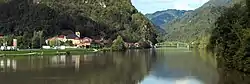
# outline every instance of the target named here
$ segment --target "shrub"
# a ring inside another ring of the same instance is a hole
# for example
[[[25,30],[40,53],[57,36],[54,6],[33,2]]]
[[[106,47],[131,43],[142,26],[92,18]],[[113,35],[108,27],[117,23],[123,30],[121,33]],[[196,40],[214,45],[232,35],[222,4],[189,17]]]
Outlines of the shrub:
[[[114,41],[111,47],[112,50],[116,50],[121,51],[126,49],[124,43],[124,42],[121,36],[117,36],[117,37]]]

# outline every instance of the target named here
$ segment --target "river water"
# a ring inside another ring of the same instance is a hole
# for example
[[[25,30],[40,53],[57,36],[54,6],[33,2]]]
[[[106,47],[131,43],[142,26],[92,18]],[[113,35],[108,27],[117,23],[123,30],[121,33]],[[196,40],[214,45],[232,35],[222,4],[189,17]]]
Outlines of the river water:
[[[220,81],[219,74],[216,67],[216,62],[213,56],[209,56],[208,53],[187,50],[185,49],[181,50],[173,49],[150,49],[146,50],[129,50],[125,52],[102,52],[79,55],[65,56],[38,56],[16,57],[0,57],[0,84],[216,84]]]

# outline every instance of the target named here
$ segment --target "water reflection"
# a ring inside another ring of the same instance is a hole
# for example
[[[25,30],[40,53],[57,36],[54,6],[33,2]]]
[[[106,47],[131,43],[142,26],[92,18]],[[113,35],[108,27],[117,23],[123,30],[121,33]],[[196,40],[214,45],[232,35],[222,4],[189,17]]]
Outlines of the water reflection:
[[[218,70],[220,71],[220,80],[219,84],[250,84],[250,76],[246,74],[250,74],[248,73],[244,73],[240,71],[234,70],[222,69]]]
[[[190,50],[182,50],[180,51],[174,50],[158,49],[156,54],[157,56],[157,60],[155,64],[153,66],[149,76],[145,78],[142,82],[142,84],[151,84],[157,82],[157,84],[217,84],[219,80],[219,76],[216,67],[214,67],[209,61],[205,61],[201,58],[205,57],[204,54],[201,54],[194,51],[192,52],[187,52]],[[175,51],[173,52],[166,52],[168,51]]]
[[[57,56],[32,56],[28,57],[8,58],[0,58],[1,67],[0,78],[1,84],[66,84],[217,84],[219,80],[219,77],[216,66],[216,62],[214,58],[206,55],[209,53],[203,53],[199,51],[195,52],[195,51],[192,52],[188,50],[181,51],[171,50],[175,52],[169,52],[169,50],[161,49],[151,49],[149,50],[129,50],[125,52],[102,52],[89,54],[68,56],[67,55]]]
[[[15,72],[16,70],[16,60],[10,59],[4,59],[6,60],[1,59],[0,62],[0,72]]]
[[[250,84],[250,78],[249,73],[244,73],[241,71],[230,69],[229,69],[221,64],[224,63],[220,60],[217,62],[215,54],[209,53],[205,51],[207,50],[197,50],[200,52],[196,52],[196,54],[205,55],[201,57],[202,59],[203,60],[208,63],[213,65],[213,66],[217,68],[217,70],[219,73],[219,79],[220,79],[218,84]]]
[[[16,58],[0,58],[4,62],[1,62],[1,70],[3,65],[4,72],[0,72],[0,78],[1,84],[59,84],[136,84],[143,79],[143,77],[147,75],[151,66],[152,62],[151,58],[153,55],[152,51],[148,50],[136,51],[133,50],[125,52],[110,52],[96,53],[84,55],[62,56],[41,56],[37,57],[35,56]],[[10,68],[16,71],[9,71]]]
[[[165,78],[166,79],[162,78],[158,78],[154,76],[149,76],[148,78],[144,80],[141,84],[204,84],[204,83],[197,79],[196,78],[188,77],[185,78],[185,77],[181,79],[177,79]]]

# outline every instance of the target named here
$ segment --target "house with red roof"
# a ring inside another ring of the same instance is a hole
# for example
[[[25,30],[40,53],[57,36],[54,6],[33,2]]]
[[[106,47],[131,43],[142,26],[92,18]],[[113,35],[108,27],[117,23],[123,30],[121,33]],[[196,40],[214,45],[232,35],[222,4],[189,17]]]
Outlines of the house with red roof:
[[[125,42],[125,47],[128,48],[139,48],[141,46],[140,43],[131,43]]]
[[[0,34],[0,38],[4,38],[4,35],[2,34]]]
[[[92,39],[88,37],[83,37],[85,38],[79,39],[79,43],[76,45],[81,46],[87,47],[91,46],[91,44],[93,40]]]
[[[90,46],[93,40],[92,39],[88,37],[84,37],[84,38],[79,37],[79,35],[74,34],[70,34],[68,35],[64,36],[66,35],[61,35],[47,39],[46,42],[46,44],[49,44],[49,41],[56,40],[58,40],[62,42],[71,41],[74,46],[83,47],[85,47]],[[79,33],[78,31],[77,33]]]

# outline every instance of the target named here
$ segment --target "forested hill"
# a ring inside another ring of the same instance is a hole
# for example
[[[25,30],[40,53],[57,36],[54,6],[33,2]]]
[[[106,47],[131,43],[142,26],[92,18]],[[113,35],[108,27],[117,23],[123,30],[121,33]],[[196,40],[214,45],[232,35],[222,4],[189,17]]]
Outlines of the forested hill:
[[[182,16],[186,13],[188,12],[192,12],[192,10],[181,10],[171,9],[167,9],[169,10],[158,11],[154,13],[150,14],[146,14],[145,16],[152,21],[152,23],[159,27],[164,28],[164,25],[166,25],[173,20]]]
[[[25,40],[24,44],[30,43],[29,39],[24,38],[33,38],[38,31],[42,31],[42,35],[46,38],[51,37],[58,34],[66,34],[71,33],[76,31],[80,31],[82,36],[95,36],[109,38],[114,38],[118,35],[121,35],[125,41],[135,42],[144,38],[153,42],[156,42],[155,37],[156,39],[156,33],[153,24],[140,13],[135,9],[130,0],[0,0],[1,3],[0,8],[0,33],[6,35],[19,36],[22,41]]]
[[[211,0],[209,1],[199,8],[188,14],[186,14],[180,18],[173,21],[166,26],[166,30],[168,34],[166,35],[166,39],[169,40],[188,41],[193,41],[198,39],[201,37],[207,36],[211,31],[214,27],[214,23],[218,17],[219,17],[226,7],[230,6],[235,2],[232,0]]]
[[[236,4],[226,9],[216,21],[214,25],[215,25],[215,27],[212,31],[207,48],[208,50],[213,51],[217,59],[218,67],[219,68],[225,72],[221,77],[222,77],[223,81],[227,81],[223,84],[250,84],[250,81],[248,81],[250,76],[250,47],[250,16],[250,0],[242,0],[241,4]],[[237,76],[233,75],[232,71],[237,71]]]

